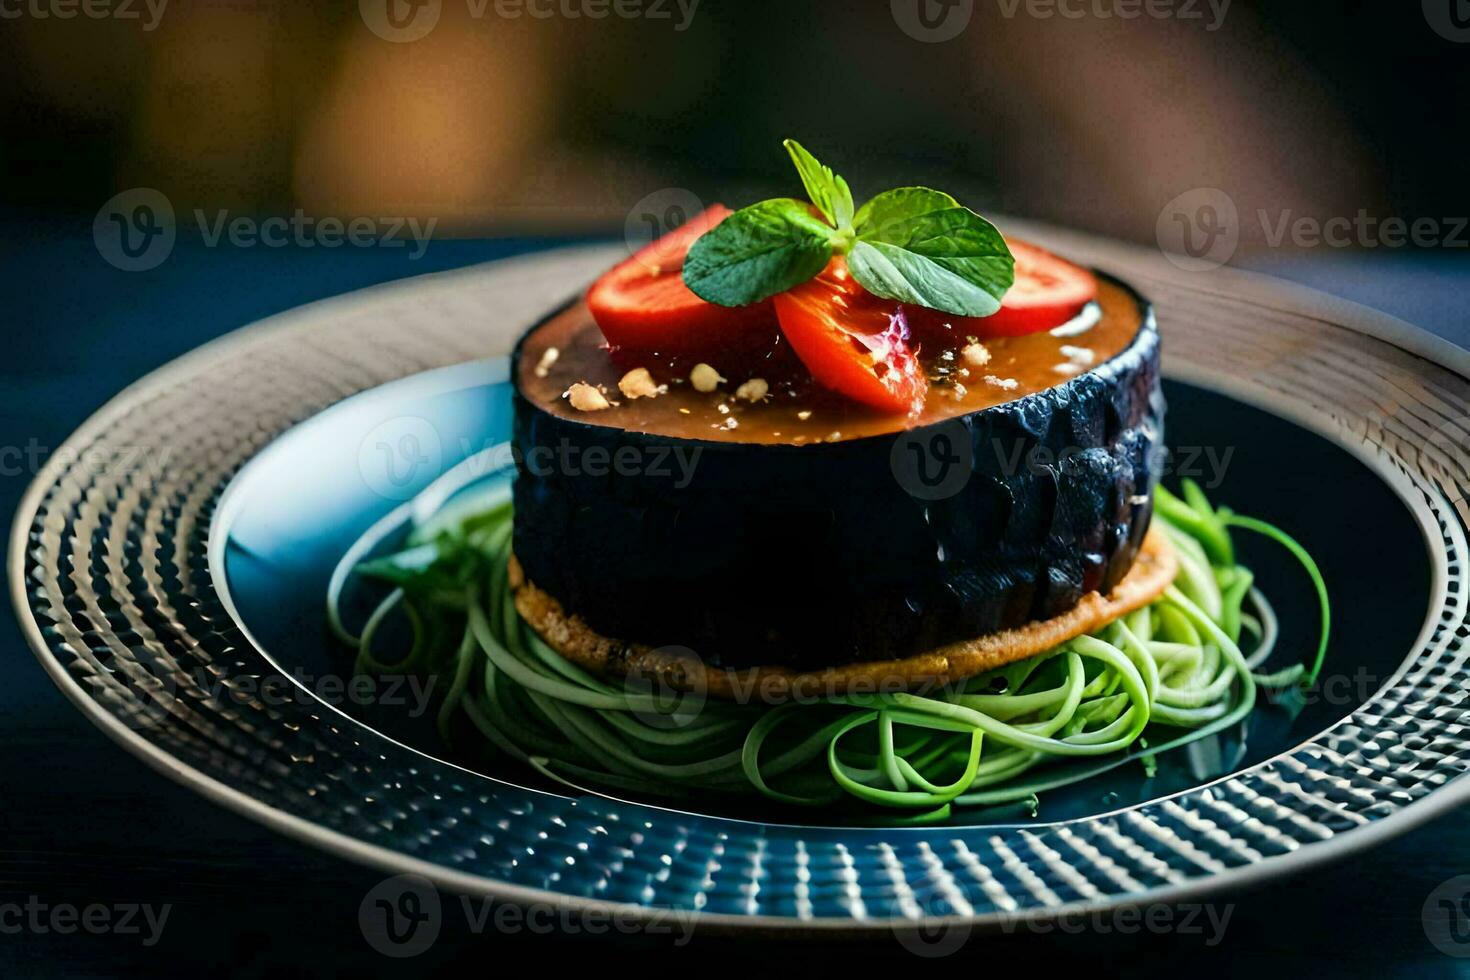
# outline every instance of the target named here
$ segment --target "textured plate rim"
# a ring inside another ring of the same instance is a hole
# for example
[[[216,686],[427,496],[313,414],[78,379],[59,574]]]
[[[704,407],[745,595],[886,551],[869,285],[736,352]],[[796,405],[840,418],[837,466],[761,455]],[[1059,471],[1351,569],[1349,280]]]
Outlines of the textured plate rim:
[[[12,525],[7,563],[13,609],[25,639],[55,684],[100,730],[155,770],[215,802],[298,841],[390,874],[417,874],[453,892],[482,895],[524,905],[538,903],[573,912],[623,915],[652,922],[668,912],[653,906],[580,897],[460,871],[356,838],[265,803],[204,773],[143,738],[93,699],[52,653],[31,608],[25,586],[25,559],[29,533],[38,509],[70,454],[92,434],[126,412],[146,391],[195,366],[223,359],[238,345],[321,314],[373,303],[378,297],[412,283],[472,276],[490,266],[532,265],[550,253],[592,252],[606,246],[594,245],[542,251],[485,264],[389,282],[296,307],[231,332],[157,368],[112,397],[57,448],[23,494]],[[699,928],[718,933],[760,931],[786,935],[869,936],[917,926],[995,928],[1113,909],[1175,903],[1205,893],[1250,886],[1261,881],[1314,868],[1386,841],[1470,800],[1470,779],[1452,780],[1379,819],[1286,854],[1134,893],[1007,912],[903,918],[838,919],[694,912]],[[1314,319],[1330,312],[1333,325],[1383,342],[1470,379],[1470,353],[1395,317],[1343,299],[1257,273],[1222,268],[1215,277],[1237,287],[1199,290],[1225,296],[1245,287],[1283,311]],[[1097,244],[1098,240],[1048,228],[1049,237]],[[1186,372],[1169,371],[1170,375],[1195,383]]]

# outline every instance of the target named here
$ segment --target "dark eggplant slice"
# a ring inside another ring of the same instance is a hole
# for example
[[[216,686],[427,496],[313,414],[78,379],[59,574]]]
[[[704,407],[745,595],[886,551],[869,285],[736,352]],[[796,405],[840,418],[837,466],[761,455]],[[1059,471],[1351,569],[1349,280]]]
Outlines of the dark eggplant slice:
[[[714,667],[782,666],[800,670],[900,657],[1051,616],[1069,609],[1089,590],[1109,591],[1131,567],[1149,522],[1162,457],[1164,405],[1159,377],[1159,338],[1151,306],[1124,285],[1142,313],[1141,327],[1123,352],[1085,373],[1014,401],[916,429],[828,444],[798,446],[708,441],[637,432],[560,417],[534,404],[519,388],[522,339],[513,359],[516,459],[514,548],[528,578],[603,635],[651,645],[686,647]],[[568,447],[610,463],[597,467],[555,465]]]

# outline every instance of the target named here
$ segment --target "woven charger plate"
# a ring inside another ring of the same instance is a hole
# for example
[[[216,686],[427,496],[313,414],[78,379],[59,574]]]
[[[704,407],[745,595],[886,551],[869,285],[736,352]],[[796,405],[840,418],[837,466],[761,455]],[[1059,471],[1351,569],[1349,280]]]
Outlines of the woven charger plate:
[[[1322,862],[1399,833],[1470,796],[1466,711],[1465,504],[1470,358],[1396,320],[1337,300],[1229,270],[1189,275],[1154,253],[1035,227],[1031,238],[1128,279],[1158,304],[1168,377],[1223,391],[1314,431],[1366,462],[1402,497],[1429,541],[1432,593],[1422,631],[1382,690],[1343,720],[1269,761],[1189,791],[1088,818],[1023,826],[941,827],[896,831],[762,825],[592,797],[574,799],[516,786],[435,760],[309,700],[267,704],[243,694],[279,672],[228,613],[209,568],[211,518],[231,477],[279,434],[348,396],[419,372],[507,351],[525,326],[616,259],[619,248],[574,248],[393,284],[294,311],[218,340],[148,376],[110,402],[57,452],[22,500],[8,556],[13,601],[29,642],[58,685],[109,735],[158,769],[210,798],[289,834],[388,871],[418,874],[447,889],[653,919],[673,911],[698,911],[701,928],[863,932],[915,921],[968,929],[1122,904],[1170,901]],[[124,447],[168,447],[165,467],[102,465]]]

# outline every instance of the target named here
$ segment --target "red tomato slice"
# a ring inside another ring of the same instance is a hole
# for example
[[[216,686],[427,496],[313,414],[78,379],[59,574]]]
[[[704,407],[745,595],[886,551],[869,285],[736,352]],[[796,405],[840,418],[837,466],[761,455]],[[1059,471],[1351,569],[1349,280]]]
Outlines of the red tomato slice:
[[[1008,241],[1009,246],[1016,260],[1016,280],[1004,298],[1001,309],[993,316],[980,318],[962,317],[922,308],[905,307],[915,331],[931,337],[940,332],[954,338],[973,336],[984,338],[1024,335],[1053,329],[1075,318],[1097,296],[1097,282],[1092,273],[1033,245],[1019,241]]]
[[[928,384],[909,342],[909,329],[901,306],[870,295],[853,280],[842,257],[838,257],[815,279],[773,298],[781,329],[789,344],[818,383],[852,399],[887,412],[910,413],[922,408]]]
[[[611,346],[672,354],[697,354],[711,359],[728,349],[744,350],[769,341],[775,334],[774,314],[770,302],[734,309],[708,303],[689,290],[682,280],[682,265],[693,242],[733,213],[718,203],[634,254],[598,279],[587,292],[586,303],[603,334]]]

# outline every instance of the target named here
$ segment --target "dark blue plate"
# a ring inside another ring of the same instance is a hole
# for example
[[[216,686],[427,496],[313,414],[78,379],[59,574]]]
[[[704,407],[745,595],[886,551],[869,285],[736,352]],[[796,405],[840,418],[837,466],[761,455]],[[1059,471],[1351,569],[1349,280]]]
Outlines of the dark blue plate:
[[[1043,795],[1040,821],[1066,820],[1116,811],[1195,787],[1277,756],[1359,708],[1388,678],[1421,626],[1430,581],[1424,543],[1405,504],[1362,461],[1292,423],[1196,386],[1167,383],[1172,471],[1202,481],[1216,501],[1287,527],[1321,563],[1338,616],[1328,669],[1305,704],[1266,704],[1236,729],[1164,754],[1151,778],[1139,762]],[[223,553],[224,583],[240,621],[282,672],[315,694],[352,673],[352,653],[329,635],[323,616],[323,598],[336,561],[367,529],[461,461],[476,455],[482,473],[468,475],[482,482],[504,482],[512,477],[507,442],[510,435],[510,388],[504,359],[441,369],[356,396],[289,432],[254,460],[231,486],[215,534]],[[479,749],[470,730],[462,733],[471,748],[454,751],[436,734],[426,692],[394,678],[400,697],[365,698],[338,698],[343,711],[421,752],[515,783],[558,793],[566,790]],[[1309,658],[1316,646],[1317,602],[1299,566],[1279,547],[1239,532],[1242,557],[1276,605],[1283,632],[1271,669]],[[729,805],[701,813],[803,824],[813,817],[809,811]],[[1013,808],[967,810],[952,820],[957,826],[1036,825]],[[361,625],[382,593],[365,587],[349,591],[349,621]],[[1397,583],[1405,601],[1387,607],[1379,601],[1384,579]],[[1365,542],[1373,544],[1373,574],[1365,574]]]

